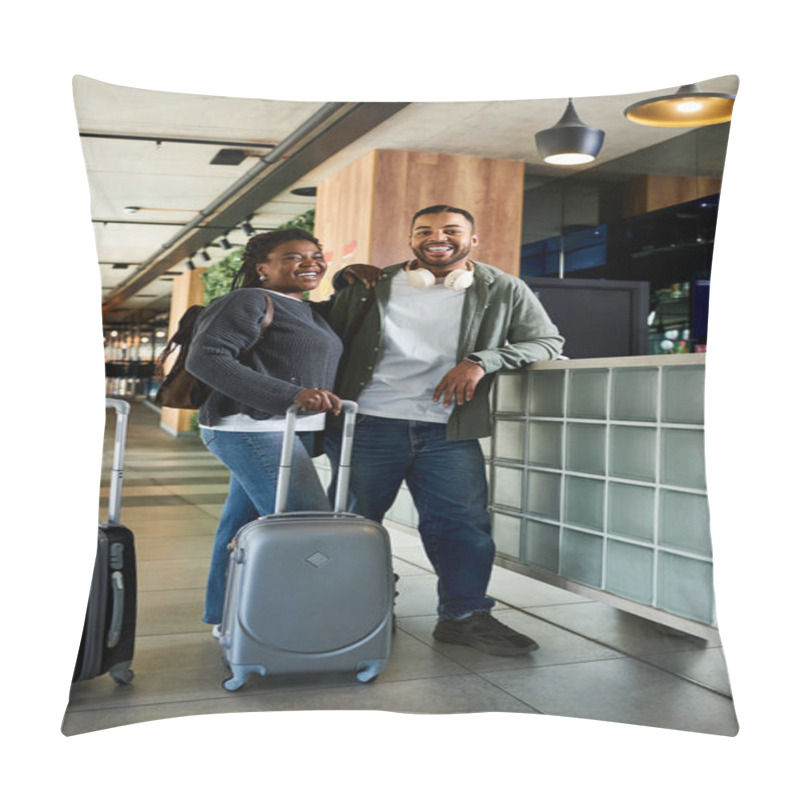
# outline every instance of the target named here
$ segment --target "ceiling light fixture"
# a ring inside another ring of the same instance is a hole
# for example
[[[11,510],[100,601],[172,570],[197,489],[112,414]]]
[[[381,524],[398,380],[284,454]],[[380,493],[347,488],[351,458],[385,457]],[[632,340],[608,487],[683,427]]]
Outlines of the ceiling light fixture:
[[[247,153],[243,149],[223,148],[217,152],[209,163],[213,165],[226,165],[237,166],[247,157]]]
[[[688,84],[680,87],[674,94],[650,98],[633,104],[624,110],[624,114],[627,119],[638,124],[655,127],[693,127],[728,122],[731,118],[735,95],[721,92],[702,92],[696,84]]]
[[[194,262],[193,264],[192,258],[195,254],[193,253],[191,257],[187,260],[187,266],[188,270],[192,271],[196,268]]]
[[[551,164],[569,166],[584,164],[594,161],[602,146],[605,134],[602,130],[585,125],[577,115],[571,97],[564,114],[554,127],[536,133],[535,137],[537,147],[544,161]]]
[[[317,194],[317,188],[312,186],[313,187],[299,187],[291,190],[291,194],[299,196],[310,197],[315,197]]]
[[[231,244],[227,238],[227,234],[221,238],[220,243],[223,249],[227,250],[232,249],[232,245]]]
[[[242,225],[242,229],[245,234],[249,236],[253,236],[256,232],[250,223],[250,217]]]
[[[201,252],[201,256],[205,262],[210,262],[211,258],[208,253],[206,249],[205,249]]]

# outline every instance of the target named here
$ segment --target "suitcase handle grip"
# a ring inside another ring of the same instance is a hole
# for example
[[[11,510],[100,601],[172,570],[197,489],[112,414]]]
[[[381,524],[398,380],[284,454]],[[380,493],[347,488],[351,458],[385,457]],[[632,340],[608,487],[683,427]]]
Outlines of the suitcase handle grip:
[[[283,519],[312,519],[316,518],[331,519],[335,516],[336,518],[359,519],[363,519],[359,515],[344,511],[338,511],[334,512],[328,511],[296,511],[292,512],[286,512],[279,514],[267,515],[263,517],[259,517],[259,519],[266,519],[279,516]]]
[[[112,611],[111,620],[106,641],[106,647],[110,649],[114,648],[120,641],[124,611],[124,598],[125,590],[122,573],[120,571],[116,571],[111,574],[110,586],[112,597]]]
[[[341,400],[341,405],[344,416],[343,434],[337,482],[334,503],[334,512],[341,512],[346,508],[351,466],[350,459],[355,429],[355,421],[358,405],[353,401]],[[299,405],[293,404],[286,412],[286,427],[282,445],[276,493],[275,515],[285,513],[288,502],[288,497],[296,421]]]

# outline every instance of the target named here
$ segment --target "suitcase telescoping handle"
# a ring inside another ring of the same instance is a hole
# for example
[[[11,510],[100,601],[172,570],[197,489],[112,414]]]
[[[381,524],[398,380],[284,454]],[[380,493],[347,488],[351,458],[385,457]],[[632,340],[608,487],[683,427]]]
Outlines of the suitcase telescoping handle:
[[[118,522],[120,517],[125,443],[130,409],[130,405],[127,401],[115,398],[106,398],[106,408],[113,408],[116,413],[116,420],[109,495],[109,505],[108,522]]]
[[[351,468],[351,456],[358,405],[354,401],[342,400],[341,404],[344,421],[337,481],[334,502],[334,512],[342,512],[346,510]],[[286,428],[282,445],[276,493],[275,514],[284,514],[287,509],[296,420],[299,409],[298,405],[293,405],[287,410],[286,421]]]

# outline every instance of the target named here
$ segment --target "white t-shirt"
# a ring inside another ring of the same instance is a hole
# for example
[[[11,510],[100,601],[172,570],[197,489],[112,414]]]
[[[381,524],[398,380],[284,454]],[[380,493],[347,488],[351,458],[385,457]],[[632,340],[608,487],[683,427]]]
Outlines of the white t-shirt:
[[[448,289],[439,284],[427,289],[418,289],[407,284],[405,272],[401,271],[393,279],[385,316],[381,356],[376,365],[371,381],[358,397],[359,412],[373,416],[446,423],[453,409],[444,407],[441,398],[435,404],[432,399],[434,391],[444,375],[456,365],[459,334],[466,290]]]
[[[283,432],[286,428],[286,415],[275,416],[262,420],[255,419],[245,414],[237,414],[222,417],[216,426],[210,426],[217,430],[240,432]],[[305,415],[301,414],[296,417],[295,432],[319,431],[325,428],[326,416],[323,412],[318,414]]]

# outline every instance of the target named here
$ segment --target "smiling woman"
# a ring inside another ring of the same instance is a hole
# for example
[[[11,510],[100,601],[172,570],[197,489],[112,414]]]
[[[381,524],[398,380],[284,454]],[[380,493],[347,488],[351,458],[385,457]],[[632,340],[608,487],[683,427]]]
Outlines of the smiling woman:
[[[330,506],[311,460],[314,432],[324,429],[325,411],[340,412],[340,401],[331,391],[343,345],[313,305],[302,300],[303,293],[315,289],[327,269],[318,240],[302,229],[286,229],[255,235],[249,240],[229,293],[212,301],[197,321],[186,369],[213,389],[198,411],[203,444],[231,471],[230,487],[213,545],[203,621],[216,627],[221,621],[229,543],[244,524],[274,511],[281,445],[288,407],[296,405],[304,412],[297,421],[294,448],[294,465],[288,503],[289,510],[326,510]],[[262,333],[267,291],[271,296],[275,314],[268,328]]]
[[[313,241],[293,240],[278,245],[271,251],[264,262],[258,264],[256,268],[264,288],[301,299],[304,293],[317,287],[327,268],[324,257],[319,248]]]

